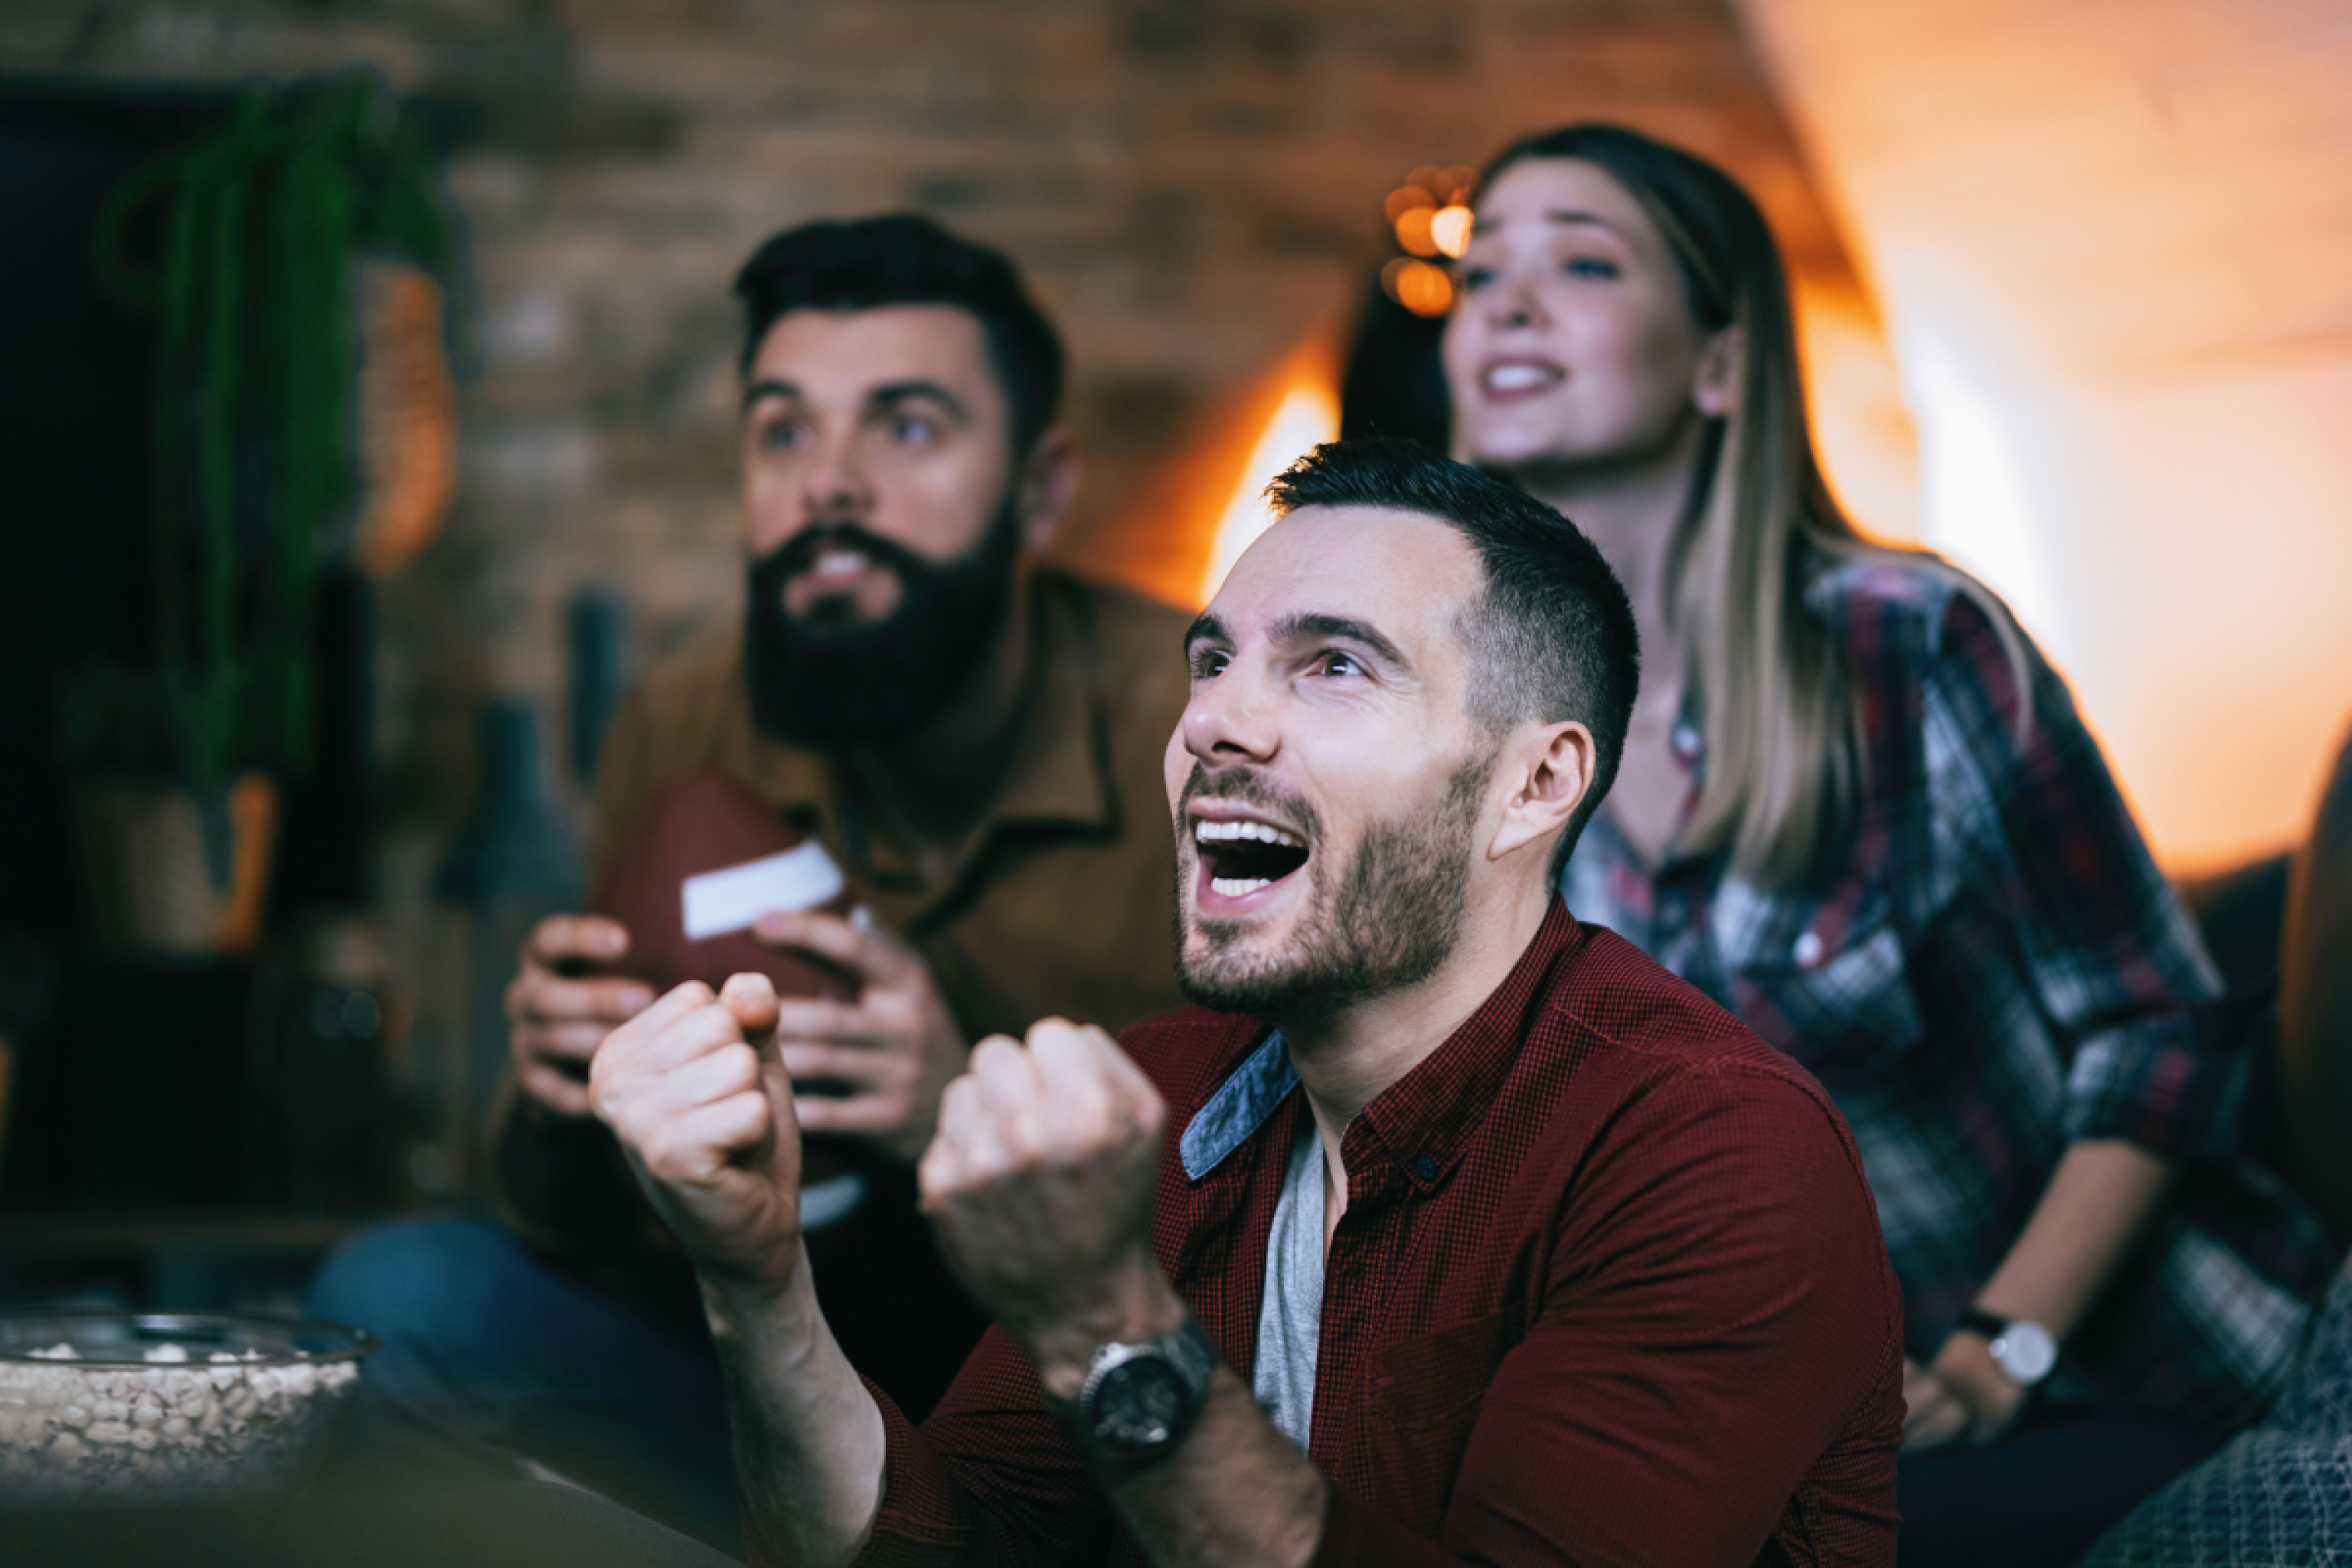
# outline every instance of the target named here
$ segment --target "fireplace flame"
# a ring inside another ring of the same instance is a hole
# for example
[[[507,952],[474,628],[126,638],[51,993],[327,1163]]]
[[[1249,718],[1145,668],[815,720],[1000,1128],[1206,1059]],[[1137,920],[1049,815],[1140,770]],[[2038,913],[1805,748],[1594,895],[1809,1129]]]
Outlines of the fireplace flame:
[[[1339,393],[1328,378],[1302,364],[1244,459],[1240,478],[1217,521],[1210,559],[1202,577],[1200,597],[1204,602],[1213,596],[1236,560],[1276,519],[1263,493],[1268,483],[1314,446],[1337,438],[1339,426]]]

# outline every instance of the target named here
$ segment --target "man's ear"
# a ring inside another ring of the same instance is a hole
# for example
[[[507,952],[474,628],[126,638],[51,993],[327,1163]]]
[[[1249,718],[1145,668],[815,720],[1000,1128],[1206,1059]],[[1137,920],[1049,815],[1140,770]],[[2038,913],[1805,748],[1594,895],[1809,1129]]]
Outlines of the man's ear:
[[[1074,437],[1068,427],[1056,424],[1043,432],[1023,462],[1018,479],[1017,500],[1023,546],[1032,553],[1041,552],[1049,545],[1075,504],[1081,471]]]
[[[1588,727],[1571,721],[1544,726],[1507,747],[1499,774],[1511,784],[1500,823],[1487,852],[1489,860],[1500,860],[1529,844],[1546,842],[1564,829],[1591,788],[1597,763],[1597,749]]]
[[[1709,419],[1728,417],[1738,412],[1745,374],[1745,345],[1744,328],[1736,323],[1713,334],[1701,356],[1693,381],[1692,404],[1701,416]]]

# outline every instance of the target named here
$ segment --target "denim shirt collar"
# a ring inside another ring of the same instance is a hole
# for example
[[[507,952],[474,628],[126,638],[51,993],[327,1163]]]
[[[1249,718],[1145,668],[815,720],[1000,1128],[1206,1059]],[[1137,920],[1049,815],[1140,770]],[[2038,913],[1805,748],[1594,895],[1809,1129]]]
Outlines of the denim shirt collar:
[[[1299,1082],[1280,1030],[1275,1030],[1234,1072],[1190,1121],[1180,1142],[1180,1155],[1188,1178],[1197,1182],[1211,1173],[1261,1128]]]

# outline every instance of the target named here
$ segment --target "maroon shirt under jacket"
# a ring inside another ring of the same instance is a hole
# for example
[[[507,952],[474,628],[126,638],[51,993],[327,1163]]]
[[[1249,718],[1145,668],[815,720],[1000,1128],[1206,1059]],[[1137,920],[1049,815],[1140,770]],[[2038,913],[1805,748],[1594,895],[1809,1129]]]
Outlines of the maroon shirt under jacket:
[[[1854,1146],[1837,1111],[1811,1076],[1611,931],[1581,928],[1558,905],[1506,984],[1449,1041],[1365,1109],[1343,1139],[1350,1195],[1328,1261],[1310,1455],[1332,1483],[1319,1564],[1892,1563],[1895,1458],[1902,1417],[1900,1304]],[[1034,1373],[1002,1331],[992,1328],[939,1409],[919,1430],[883,1401],[889,1451],[885,1493],[864,1564],[1140,1564],[1145,1561],[1040,1397]],[[1232,1368],[1251,1377],[1270,1225],[1305,1102],[1296,1088],[1254,1134],[1195,1183],[1179,1160],[1182,1129],[1268,1032],[1251,1019],[1186,1009],[1136,1024],[1122,1040],[1171,1103],[1152,1239],[1164,1267]]]

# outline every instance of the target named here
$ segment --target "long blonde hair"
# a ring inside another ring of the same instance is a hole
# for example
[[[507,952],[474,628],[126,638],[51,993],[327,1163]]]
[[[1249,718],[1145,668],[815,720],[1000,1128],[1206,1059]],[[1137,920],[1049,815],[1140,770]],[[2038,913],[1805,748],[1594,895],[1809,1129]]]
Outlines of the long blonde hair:
[[[1527,138],[1504,150],[1485,170],[1482,185],[1516,163],[1537,158],[1577,159],[1600,166],[1645,209],[1675,255],[1690,307],[1705,330],[1741,329],[1744,373],[1733,415],[1709,422],[1692,488],[1670,544],[1666,568],[1667,614],[1696,690],[1707,748],[1706,785],[1677,847],[1701,853],[1728,849],[1732,872],[1763,887],[1790,891],[1811,886],[1838,868],[1867,789],[1863,718],[1841,647],[1803,596],[1821,571],[1848,562],[1891,558],[1945,578],[1983,607],[2005,644],[2023,708],[2031,689],[2024,637],[1995,595],[1934,555],[1865,540],[1832,498],[1815,457],[1802,391],[1789,289],[1777,247],[1762,215],[1737,183],[1705,161],[1620,126],[1587,122]]]

